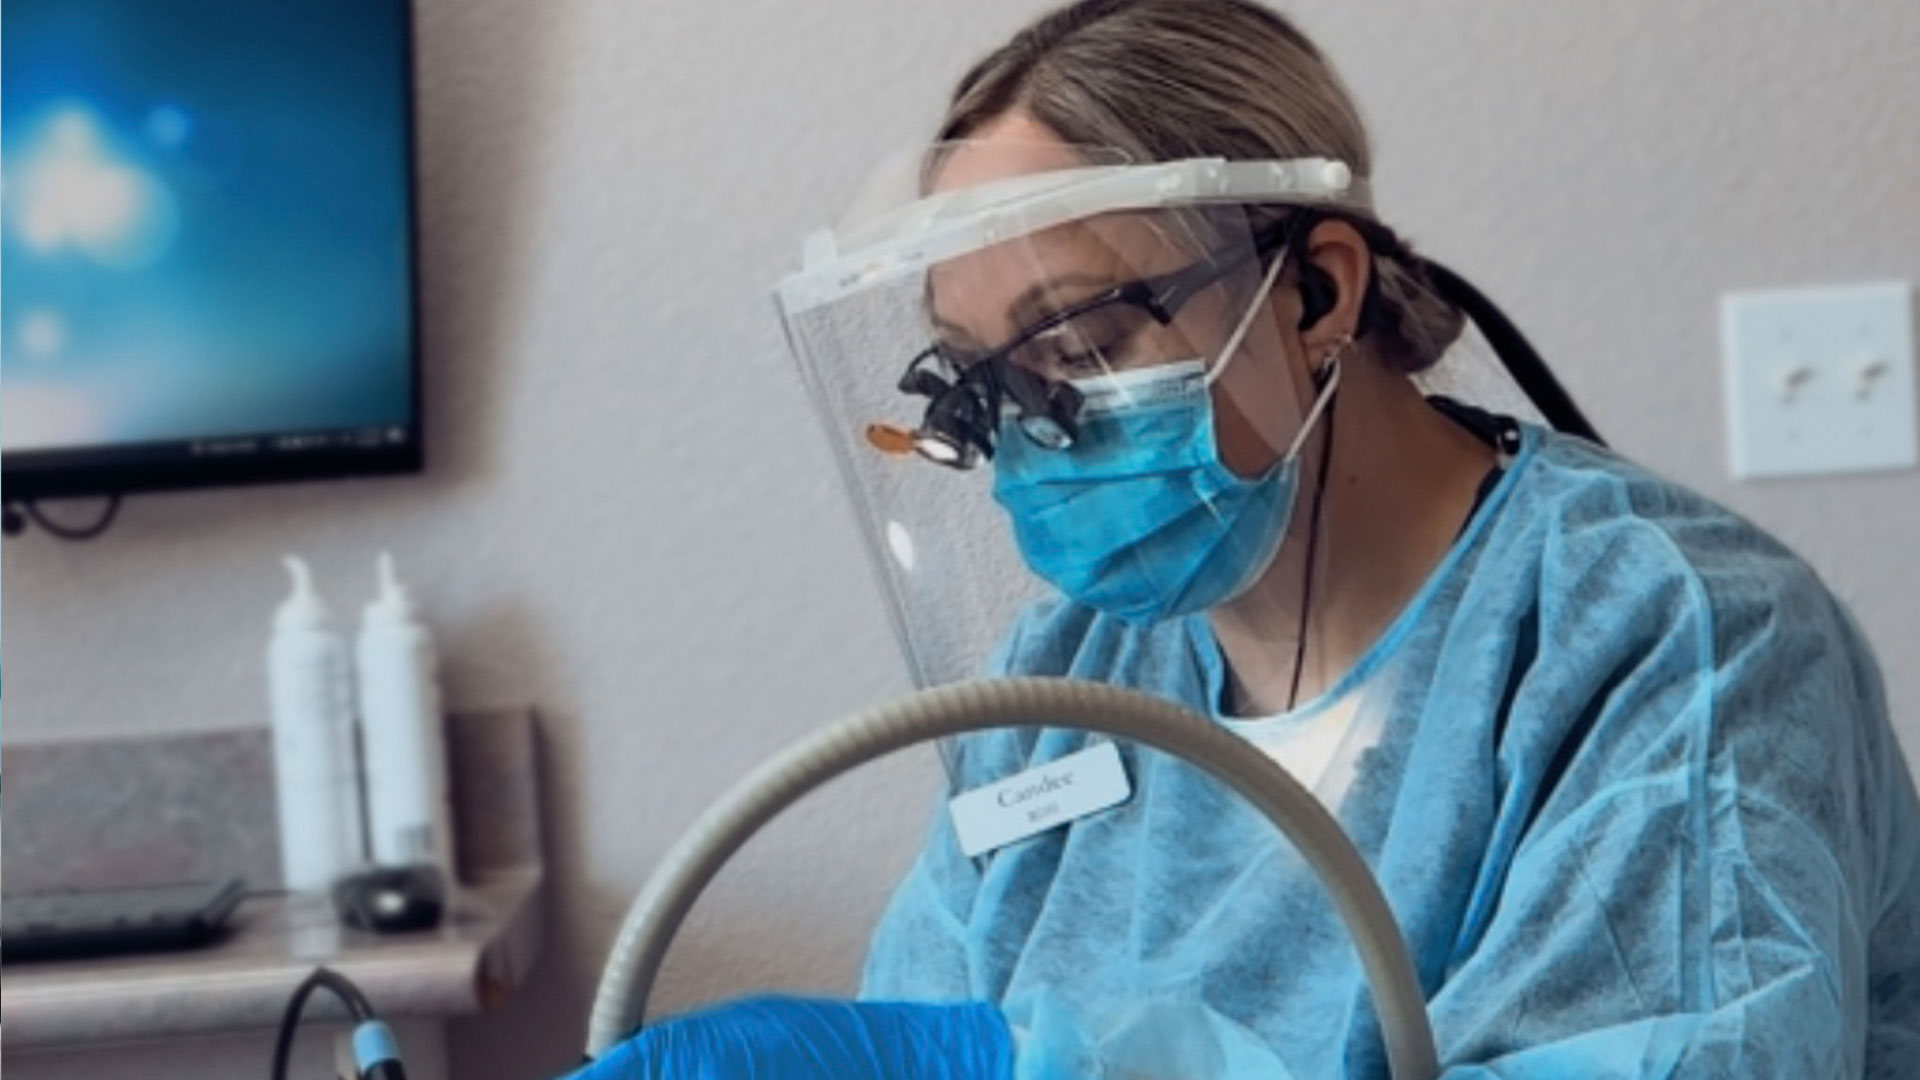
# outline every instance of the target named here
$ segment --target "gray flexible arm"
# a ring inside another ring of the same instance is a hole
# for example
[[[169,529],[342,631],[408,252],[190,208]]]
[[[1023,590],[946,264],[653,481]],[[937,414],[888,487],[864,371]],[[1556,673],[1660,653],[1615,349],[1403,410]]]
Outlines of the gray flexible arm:
[[[1316,799],[1270,759],[1234,735],[1177,706],[1143,694],[1094,683],[1048,679],[998,679],[934,688],[864,712],[815,734],[764,764],[699,819],[668,854],[632,905],[606,962],[592,1011],[586,1052],[594,1058],[642,1025],[648,997],[672,937],[697,897],[721,867],[761,826],[812,789],[868,761],[922,741],[1000,727],[1076,728],[1142,743],[1191,761],[1244,796],[1279,828],[1318,872],[1355,942],[1381,1023],[1391,1075],[1397,1080],[1432,1080],[1439,1070],[1424,1001],[1397,923],[1370,872],[1341,829]]]

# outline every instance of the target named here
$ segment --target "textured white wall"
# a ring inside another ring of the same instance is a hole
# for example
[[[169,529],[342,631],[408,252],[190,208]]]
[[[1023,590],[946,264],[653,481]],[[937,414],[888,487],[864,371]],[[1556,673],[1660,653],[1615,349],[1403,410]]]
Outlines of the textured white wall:
[[[456,707],[534,701],[544,709],[556,920],[547,961],[511,1008],[452,1029],[454,1076],[501,1080],[555,1072],[575,1051],[592,979],[617,917],[667,843],[720,789],[775,747],[850,708],[900,691],[905,683],[827,455],[782,349],[766,289],[877,155],[925,131],[947,85],[969,60],[1039,8],[1032,0],[637,3],[602,0],[419,0],[427,368],[432,470],[423,478],[137,498],[105,540],[73,548],[37,537],[4,545],[8,740],[87,729],[261,722],[260,650],[284,549],[308,552],[337,604],[356,606],[370,593],[373,552],[392,546],[440,629]],[[1379,201],[1388,219],[1484,285],[1527,328],[1604,431],[1626,452],[1743,510],[1802,550],[1854,606],[1882,654],[1904,730],[1920,741],[1919,478],[1911,474],[1760,486],[1733,485],[1724,473],[1715,299],[1732,287],[1920,276],[1920,16],[1912,0],[1483,1],[1475,5],[1304,0],[1291,8],[1340,64],[1369,114],[1380,149]],[[752,849],[701,909],[671,964],[662,1000],[676,1004],[751,986],[833,986],[848,978],[874,910],[916,835],[935,772],[923,758],[847,782]]]

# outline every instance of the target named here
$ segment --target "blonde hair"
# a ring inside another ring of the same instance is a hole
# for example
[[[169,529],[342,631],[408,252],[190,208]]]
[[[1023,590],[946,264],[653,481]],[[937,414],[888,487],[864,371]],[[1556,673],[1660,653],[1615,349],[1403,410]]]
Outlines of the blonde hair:
[[[965,138],[1007,112],[1019,109],[1069,143],[1117,148],[1138,161],[1154,161],[1206,156],[1246,159],[1322,156],[1343,159],[1362,180],[1371,177],[1372,157],[1364,125],[1345,84],[1313,44],[1281,15],[1248,0],[1082,0],[1045,14],[976,64],[958,83],[936,141]],[[1370,216],[1361,222],[1375,252],[1373,280],[1361,330],[1375,353],[1393,369],[1412,374],[1433,364],[1463,331],[1463,314],[1437,295],[1422,260]]]

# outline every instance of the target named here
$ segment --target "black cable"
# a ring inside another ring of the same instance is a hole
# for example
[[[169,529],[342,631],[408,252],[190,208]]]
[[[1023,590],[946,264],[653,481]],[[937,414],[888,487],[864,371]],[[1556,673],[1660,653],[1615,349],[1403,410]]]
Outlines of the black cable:
[[[1429,258],[1420,261],[1442,298],[1464,311],[1480,329],[1510,374],[1554,428],[1586,439],[1603,447],[1605,443],[1524,335],[1491,300],[1458,274]]]
[[[1318,465],[1316,483],[1309,523],[1309,531],[1292,677],[1286,709],[1289,713],[1296,707],[1303,672],[1323,503],[1334,444],[1334,429],[1338,403],[1337,387],[1333,399],[1328,402],[1326,412],[1326,431],[1321,459]]]
[[[7,505],[7,517],[4,523],[6,535],[17,535],[24,530],[26,520],[55,537],[67,541],[84,541],[93,539],[104,533],[115,519],[123,498],[118,494],[107,495],[107,501],[98,518],[92,523],[82,526],[70,526],[50,518],[34,499]]]
[[[276,1039],[271,1075],[273,1080],[287,1080],[292,1045],[306,1001],[315,989],[325,988],[343,1003],[354,1023],[358,1025],[376,1021],[372,1006],[358,988],[343,976],[325,967],[318,967],[295,990],[283,1014]],[[403,1079],[396,1060],[383,1074],[396,1080]]]
[[[327,968],[321,967],[315,969],[295,990],[282,1016],[273,1057],[272,1080],[287,1080],[287,1072],[293,1040],[307,999],[316,988],[326,988],[340,1000],[356,1023],[372,1018],[372,1008],[359,990],[348,980]]]

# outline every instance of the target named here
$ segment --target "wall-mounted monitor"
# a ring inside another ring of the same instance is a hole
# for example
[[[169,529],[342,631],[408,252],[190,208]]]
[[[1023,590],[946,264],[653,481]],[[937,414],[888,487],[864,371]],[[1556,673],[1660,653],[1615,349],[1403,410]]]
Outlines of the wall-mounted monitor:
[[[422,464],[415,263],[410,4],[403,0],[7,0],[0,63],[0,447],[8,500],[414,470]]]

